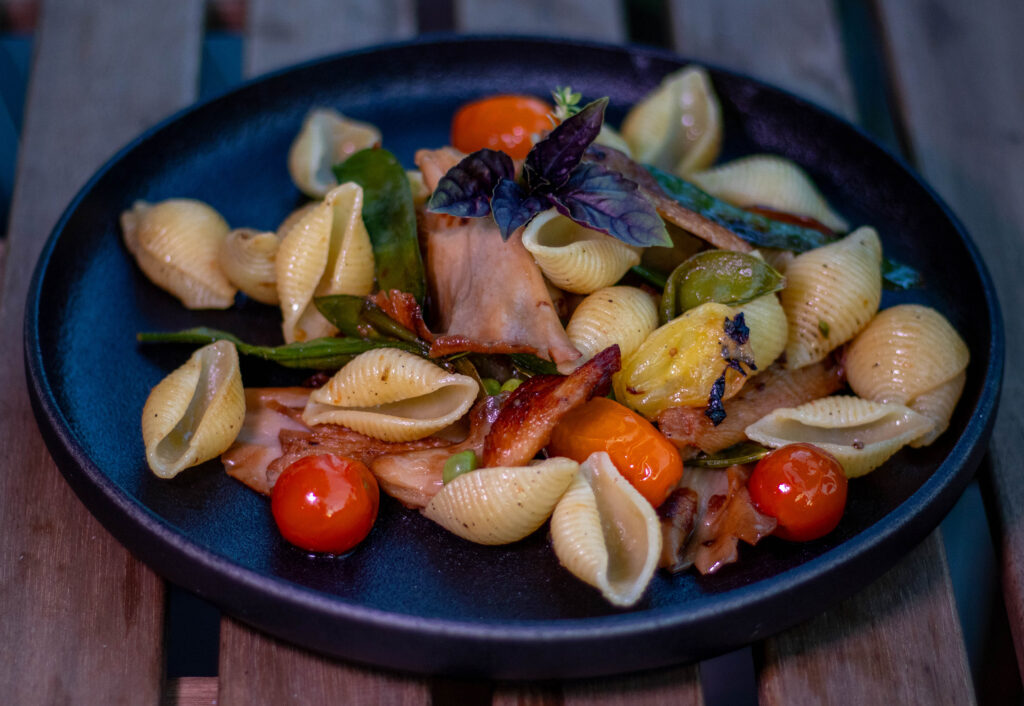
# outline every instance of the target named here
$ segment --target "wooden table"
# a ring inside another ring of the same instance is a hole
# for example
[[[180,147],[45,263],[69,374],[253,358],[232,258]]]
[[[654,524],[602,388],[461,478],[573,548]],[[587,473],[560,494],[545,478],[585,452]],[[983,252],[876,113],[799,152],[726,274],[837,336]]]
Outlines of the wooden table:
[[[165,585],[159,577],[128,554],[79,503],[54,467],[36,428],[25,387],[21,345],[23,303],[34,261],[62,210],[92,172],[129,138],[196,98],[204,29],[204,4],[198,0],[43,0],[35,24],[35,44],[3,270],[0,434],[0,684],[5,702],[14,704],[265,703],[702,703],[704,699],[697,665],[617,678],[548,684],[462,682],[405,675],[331,661],[277,641],[225,617],[221,625],[218,677],[164,679]],[[1024,332],[1017,322],[1024,291],[1019,285],[1024,219],[1024,91],[1017,71],[1024,63],[1024,4],[998,1],[911,0],[867,6],[848,0],[803,0],[774,4],[726,0],[526,0],[519,2],[382,0],[365,2],[222,0],[212,8],[239,26],[244,38],[244,73],[252,76],[303,59],[434,30],[543,34],[625,43],[631,37],[662,42],[693,58],[740,70],[786,87],[857,121],[901,149],[963,219],[993,270],[1006,316],[1009,370],[990,455],[981,472],[997,537],[1006,607],[1019,659],[1024,631],[1024,488],[1012,448],[1024,435],[1024,397],[1012,364],[1024,354]],[[854,597],[801,626],[753,646],[758,694],[764,703],[965,703],[976,699],[941,536],[937,530],[892,570]],[[6,0],[7,11],[31,17],[36,6],[24,0]]]

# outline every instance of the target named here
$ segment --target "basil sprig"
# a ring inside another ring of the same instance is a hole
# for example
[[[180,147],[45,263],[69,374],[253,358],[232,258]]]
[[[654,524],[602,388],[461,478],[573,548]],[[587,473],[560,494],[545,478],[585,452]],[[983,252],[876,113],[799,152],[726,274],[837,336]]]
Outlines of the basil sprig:
[[[663,222],[652,204],[641,195],[636,184],[621,174],[594,163],[581,163],[584,152],[600,132],[608,99],[602,98],[588,104],[577,113],[567,118],[534,146],[527,155],[521,176],[516,179],[514,162],[507,154],[485,148],[468,155],[442,177],[427,205],[429,211],[460,217],[482,217],[490,213],[505,239],[543,210],[553,208],[583,226],[606,233],[628,244],[643,247],[672,244]]]

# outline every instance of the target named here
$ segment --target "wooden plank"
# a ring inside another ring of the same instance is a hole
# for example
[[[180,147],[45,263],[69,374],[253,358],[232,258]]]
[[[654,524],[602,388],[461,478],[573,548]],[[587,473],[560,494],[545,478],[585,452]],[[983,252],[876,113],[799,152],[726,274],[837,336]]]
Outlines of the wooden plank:
[[[216,706],[218,697],[218,677],[182,677],[168,680],[163,692],[161,706]]]
[[[913,694],[917,701],[971,701],[974,695],[940,534],[937,529],[930,538],[881,580],[827,614],[765,642],[767,665],[760,675],[761,698],[767,703],[813,703],[829,699],[859,702],[889,702],[893,693]],[[677,0],[672,3],[672,21],[678,50],[695,58],[739,70],[804,95],[850,119],[857,118],[853,90],[845,70],[839,30],[832,3],[827,0],[804,0],[783,5],[754,5],[741,1]],[[928,662],[905,668],[909,660],[903,659],[897,667],[879,672],[880,678],[857,681],[856,676],[866,674],[875,666],[870,654],[888,654],[894,644],[906,650],[928,643]],[[927,601],[907,592],[892,593],[892,586],[919,585],[927,577]],[[842,669],[836,668],[836,651],[850,661]],[[873,616],[882,614],[888,618],[877,622]],[[919,640],[923,634],[932,637],[927,643]],[[755,37],[770,37],[772,41],[755,41]]]
[[[1016,68],[1024,64],[1024,49],[1018,37],[1024,22],[1024,4],[989,0],[966,5],[946,0],[879,4],[901,105],[914,156],[921,172],[954,209],[978,245],[996,284],[1005,322],[1007,372],[990,450],[1001,537],[1002,582],[1019,667],[1024,673],[1024,477],[1020,474],[1018,444],[1024,433],[1024,378],[1012,367],[1024,354],[1024,330],[1018,321],[1024,302],[1024,290],[1019,283],[1024,264],[1024,140],[1019,116],[1024,115],[1024,95]]]
[[[219,704],[339,703],[423,703],[429,700],[430,690],[428,680],[358,667],[322,657],[257,632],[227,617],[221,622],[221,643],[219,671]],[[395,0],[378,3],[347,3],[342,7],[328,0],[308,0],[285,4],[267,0],[254,0],[250,3],[247,32],[246,73],[253,75],[322,54],[341,51],[368,44],[402,38],[412,33],[415,26],[415,9],[411,0]]]
[[[547,0],[520,0],[516,2],[493,2],[489,0],[455,0],[455,18],[459,31],[480,33],[523,34],[587,39],[621,43],[626,40],[626,32],[621,3],[617,0],[566,0],[558,3]]]
[[[62,210],[91,173],[120,146],[145,127],[192,100],[198,66],[202,8],[200,0],[95,3],[90,0],[52,0],[45,4],[40,19],[9,232],[10,246],[3,285],[0,327],[4,365],[0,367],[4,404],[0,406],[0,456],[5,459],[5,472],[0,474],[0,676],[7,704],[102,703],[158,703],[162,670],[162,582],[110,537],[75,498],[49,458],[35,424],[25,387],[21,345],[25,294],[35,260]]]
[[[346,50],[409,37],[416,33],[415,0],[376,0],[372,2],[352,2],[340,3],[335,0],[295,0],[286,3],[263,0],[249,2],[246,35],[245,72],[251,76],[317,57]]]

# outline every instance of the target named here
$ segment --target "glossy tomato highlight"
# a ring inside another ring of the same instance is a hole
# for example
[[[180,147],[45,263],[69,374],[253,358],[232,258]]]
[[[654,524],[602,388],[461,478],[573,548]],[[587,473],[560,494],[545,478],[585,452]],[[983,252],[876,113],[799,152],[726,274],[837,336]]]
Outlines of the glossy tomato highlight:
[[[683,463],[678,450],[646,419],[619,403],[601,396],[569,412],[554,429],[548,448],[551,456],[566,456],[581,463],[594,452],[606,451],[621,474],[657,509],[682,477]]]
[[[278,479],[272,491],[271,500],[272,513],[279,530],[286,540],[299,547],[311,551],[339,554],[353,548],[368,535],[375,521],[379,507],[379,490],[376,480],[365,464],[358,461],[330,454],[303,457],[289,466]]]
[[[811,444],[799,443],[780,447],[759,461],[748,482],[748,490],[754,504],[760,512],[776,518],[779,523],[773,535],[792,541],[809,541],[826,535],[838,525],[845,507],[847,495],[847,479],[839,462],[831,454]]]
[[[532,137],[552,129],[552,123],[548,116],[554,111],[547,103],[534,97],[517,95],[496,95],[463,105],[454,116],[451,129],[451,143],[457,149],[465,153],[469,153],[485,148],[503,151],[514,159],[524,159],[534,143]]]

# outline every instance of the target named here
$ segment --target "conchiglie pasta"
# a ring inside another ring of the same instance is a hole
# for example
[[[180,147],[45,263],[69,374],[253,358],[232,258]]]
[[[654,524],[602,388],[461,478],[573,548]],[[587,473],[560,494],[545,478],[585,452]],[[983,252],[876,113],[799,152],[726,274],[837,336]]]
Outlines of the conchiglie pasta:
[[[921,441],[922,445],[930,443],[946,429],[965,380],[964,372],[969,361],[969,351],[963,340],[942,314],[929,307],[907,303],[881,311],[857,337],[850,346],[846,359],[847,376],[851,387],[859,396],[879,402],[895,402],[907,405],[931,418],[935,424],[934,432]]]
[[[749,343],[756,367],[755,373],[763,371],[779,357],[785,348],[787,340],[787,319],[777,296],[772,292],[731,310],[733,319],[739,313],[744,313],[744,321],[749,330]]]
[[[777,409],[746,428],[748,438],[770,447],[777,448],[791,443],[806,442],[820,447],[836,457],[848,477],[861,476],[880,466],[902,447],[930,432],[933,425],[928,418],[902,405],[892,403],[882,404],[850,396],[835,396],[818,399],[795,408]]]
[[[190,199],[169,199],[156,204],[140,201],[134,203],[132,209],[123,213],[120,218],[125,243],[142,270],[153,283],[171,293],[190,309],[224,309],[232,305],[236,291],[220,268],[218,258],[221,244],[229,232],[229,226],[216,210],[201,201]]]
[[[312,392],[301,417],[308,425],[337,424],[384,441],[407,441],[423,438],[453,424],[469,410],[478,393],[478,384],[471,377],[448,372],[429,361],[399,349],[381,348],[360,354],[342,368],[322,387]]]
[[[597,353],[614,344],[619,345],[621,357],[625,358],[632,354],[657,327],[658,318],[657,309],[653,297],[641,289],[625,286],[616,286],[599,289],[585,298],[576,308],[566,328],[566,332],[574,347],[584,355],[576,362],[583,364]]]
[[[523,232],[522,242],[546,277],[557,287],[574,293],[587,294],[616,283],[632,266],[640,263],[640,248],[628,245],[604,233],[584,227],[552,209],[540,214],[533,219]]]
[[[245,401],[237,352],[232,342],[218,341],[195,351],[186,363],[171,373],[152,389],[143,408],[142,431],[148,465],[157,476],[170,479],[186,468],[200,464],[217,456],[229,448],[241,430],[245,415]]]
[[[849,340],[868,323],[877,310],[881,297],[881,244],[875,229],[862,227],[841,240],[803,253],[796,257],[786,269],[787,286],[781,292],[781,303],[788,320],[788,338],[786,348],[787,368],[799,368],[821,360],[832,350]]]
[[[813,218],[834,231],[844,232],[848,231],[848,222],[832,209],[805,172],[792,161],[776,155],[752,155],[691,174],[690,180],[711,195],[738,206],[766,206],[777,210]]]
[[[275,305],[279,303],[276,280],[276,255],[281,240],[275,232],[263,232],[248,228],[231,230],[222,243],[219,252],[219,262],[221,269],[232,284],[251,298],[266,304]]]
[[[555,457],[530,466],[518,467],[494,467],[478,469],[458,476],[448,483],[432,498],[422,512],[425,516],[462,538],[479,544],[494,545],[506,544],[520,540],[533,533],[547,520],[556,504],[569,486],[579,467],[575,461],[567,458]]]
[[[282,328],[286,342],[300,341],[332,335],[337,331],[315,308],[314,297],[334,294],[367,295],[373,290],[374,262],[371,241],[362,220],[363,190],[357,183],[345,183],[330,191],[324,201],[307,211],[291,228],[281,241],[276,258],[277,290],[283,317]]]
[[[629,607],[639,600],[655,571],[661,550],[662,538],[659,520],[650,503],[620,474],[607,453],[598,452],[588,458],[555,508],[551,521],[552,542],[559,561],[578,578],[598,589],[607,600],[616,606]]]
[[[379,145],[381,141],[381,133],[375,126],[349,118],[332,109],[319,108],[308,112],[300,131],[288,153],[288,169],[293,181],[300,190],[312,197],[323,197],[337,182],[331,170],[335,164],[342,162],[357,151]]]

